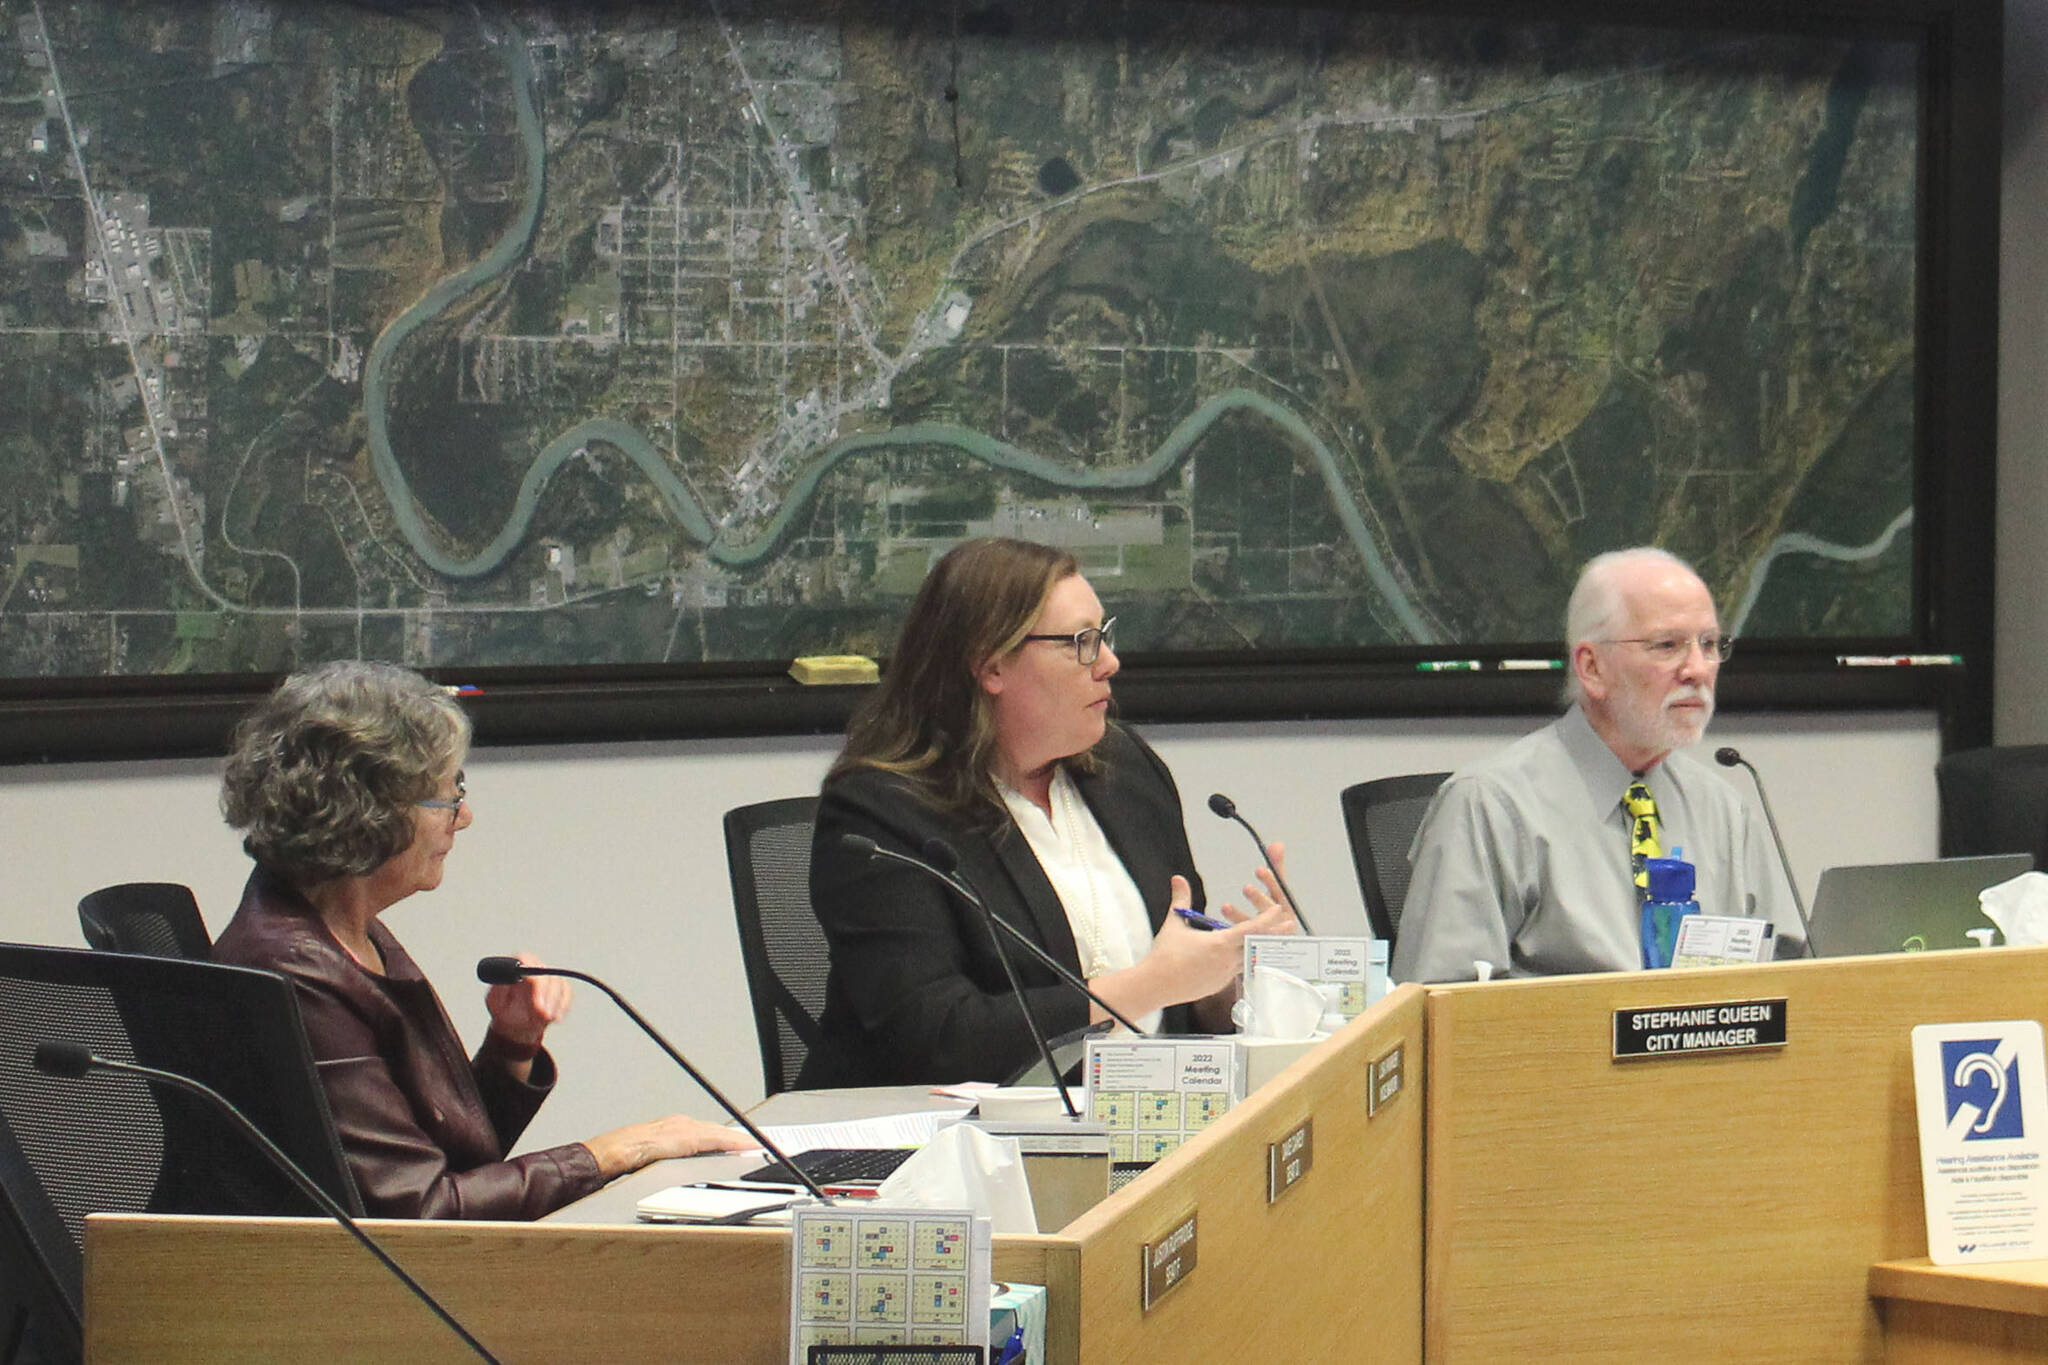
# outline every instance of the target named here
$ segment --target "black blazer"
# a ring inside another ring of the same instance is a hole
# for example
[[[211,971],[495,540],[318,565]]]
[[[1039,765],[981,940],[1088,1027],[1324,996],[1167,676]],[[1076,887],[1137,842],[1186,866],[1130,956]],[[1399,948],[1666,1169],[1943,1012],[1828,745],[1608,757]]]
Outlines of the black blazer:
[[[959,854],[959,873],[992,908],[1078,975],[1082,968],[1064,909],[1024,837],[1006,815],[993,833],[940,813],[921,798],[914,780],[873,770],[845,774],[824,787],[816,820],[810,875],[811,902],[830,944],[831,962],[821,1044],[809,1053],[797,1083],[802,1088],[1006,1079],[1038,1055],[980,915],[933,879],[897,864],[848,854],[839,845],[850,832],[915,856],[932,837],[948,841]],[[1095,750],[1102,763],[1097,774],[1076,774],[1076,786],[1137,886],[1156,932],[1168,911],[1172,874],[1188,878],[1198,911],[1205,900],[1186,837],[1178,791],[1163,761],[1133,733],[1113,724]],[[1088,1023],[1088,1001],[1012,943],[1012,962],[1040,1026],[1053,1037]],[[1163,1031],[1187,1031],[1187,1008],[1166,1010]]]

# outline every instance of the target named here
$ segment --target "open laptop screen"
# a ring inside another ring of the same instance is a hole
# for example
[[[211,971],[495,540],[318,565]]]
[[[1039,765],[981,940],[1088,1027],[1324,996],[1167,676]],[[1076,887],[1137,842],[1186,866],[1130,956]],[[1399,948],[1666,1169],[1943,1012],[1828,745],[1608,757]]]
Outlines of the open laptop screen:
[[[1828,868],[1821,873],[1810,918],[1814,955],[1830,957],[1892,952],[1974,947],[1966,930],[1993,927],[1980,911],[1978,892],[2032,869],[2032,855],[2022,853],[1943,859],[1924,862]]]

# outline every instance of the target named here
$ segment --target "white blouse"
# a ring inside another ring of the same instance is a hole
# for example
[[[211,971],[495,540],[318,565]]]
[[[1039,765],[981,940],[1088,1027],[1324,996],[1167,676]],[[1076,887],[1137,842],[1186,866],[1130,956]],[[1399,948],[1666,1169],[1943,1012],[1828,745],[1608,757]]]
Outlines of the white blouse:
[[[999,780],[997,786],[1009,810],[1064,908],[1087,980],[1133,966],[1149,952],[1154,936],[1141,893],[1064,768],[1055,768],[1050,795],[1052,818],[1031,800]],[[1158,1010],[1133,1020],[1148,1032],[1157,1028],[1162,1016]]]

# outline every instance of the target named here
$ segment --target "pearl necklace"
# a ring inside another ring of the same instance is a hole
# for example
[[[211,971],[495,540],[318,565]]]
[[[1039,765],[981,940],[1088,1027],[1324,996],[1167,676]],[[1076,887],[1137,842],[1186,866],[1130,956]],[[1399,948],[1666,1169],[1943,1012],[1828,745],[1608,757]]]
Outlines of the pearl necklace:
[[[1078,907],[1066,907],[1070,925],[1076,932],[1084,952],[1084,977],[1093,978],[1108,973],[1110,965],[1104,946],[1101,919],[1100,894],[1091,860],[1083,855],[1079,843],[1078,832],[1081,816],[1072,782],[1062,770],[1055,774],[1051,789],[1060,827],[1055,832],[1072,866],[1078,867],[1086,885],[1088,895],[1085,913]]]

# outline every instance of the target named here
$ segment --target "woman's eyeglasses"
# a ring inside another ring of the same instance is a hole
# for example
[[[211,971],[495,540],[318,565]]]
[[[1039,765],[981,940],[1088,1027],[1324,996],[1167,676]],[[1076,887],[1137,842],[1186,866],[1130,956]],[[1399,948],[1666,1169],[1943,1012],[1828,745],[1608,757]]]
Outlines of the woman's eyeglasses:
[[[428,809],[449,810],[451,823],[459,818],[466,796],[466,787],[463,773],[458,772],[455,779],[455,796],[451,799],[434,799],[420,800],[413,803],[418,807]]]
[[[1083,665],[1092,665],[1098,660],[1102,647],[1107,644],[1114,651],[1114,632],[1117,618],[1112,617],[1100,626],[1085,628],[1071,634],[1026,634],[1019,643],[1052,642],[1070,645],[1075,649],[1077,661]]]

